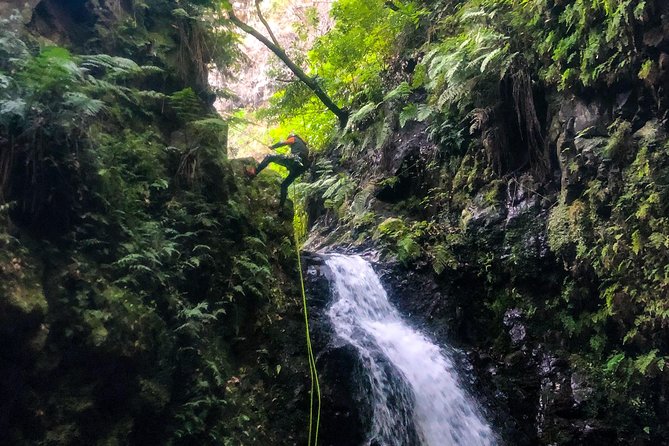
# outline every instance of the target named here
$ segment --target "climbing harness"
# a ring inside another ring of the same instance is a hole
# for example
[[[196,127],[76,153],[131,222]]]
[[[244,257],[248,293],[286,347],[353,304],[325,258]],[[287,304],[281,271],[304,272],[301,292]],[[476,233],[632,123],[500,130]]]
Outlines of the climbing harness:
[[[318,378],[315,359],[313,353],[310,335],[307,303],[304,279],[302,269],[298,238],[296,233],[294,232],[295,243],[298,268],[300,276],[303,309],[305,324],[307,350],[310,372],[311,381],[310,398],[309,431],[308,442],[308,446],[318,446],[318,438],[320,421],[321,405],[321,395],[320,386]],[[317,400],[315,427],[314,430],[314,390],[316,390]]]

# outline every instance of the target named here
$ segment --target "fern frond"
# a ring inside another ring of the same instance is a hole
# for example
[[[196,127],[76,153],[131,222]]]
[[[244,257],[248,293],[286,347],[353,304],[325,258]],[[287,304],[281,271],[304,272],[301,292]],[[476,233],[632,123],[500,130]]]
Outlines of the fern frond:
[[[458,102],[468,94],[469,92],[467,84],[461,84],[459,85],[454,85],[444,90],[442,94],[438,97],[437,102],[438,108],[442,109],[445,105]]]
[[[5,89],[9,87],[12,81],[12,78],[1,73],[0,74],[0,89]]]
[[[84,115],[84,116],[91,117],[96,115],[105,107],[103,102],[99,100],[91,98],[83,93],[77,92],[69,92],[63,95],[64,102],[64,106]]]
[[[398,85],[395,89],[386,94],[383,100],[385,101],[389,101],[400,98],[400,99],[405,98],[413,91],[413,88],[405,81]]]
[[[432,116],[436,111],[433,107],[427,104],[421,104],[417,106],[417,111],[415,119],[420,122],[423,122]]]
[[[350,116],[349,121],[349,125],[355,124],[363,120],[378,108],[378,104],[374,103],[368,103],[362,107]]]
[[[197,120],[190,123],[190,124],[197,128],[202,129],[213,131],[228,131],[228,123],[219,117],[213,117]]]
[[[89,69],[102,69],[109,72],[109,74],[120,74],[135,73],[141,71],[140,65],[130,59],[104,54],[81,56],[81,67]]]
[[[194,120],[201,116],[202,108],[202,104],[197,95],[189,86],[188,88],[178,91],[169,96],[169,101],[170,105],[176,112],[180,119],[181,119],[185,122],[189,122]]]
[[[154,74],[159,74],[164,72],[165,70],[162,68],[157,66],[149,65],[143,65],[139,67],[141,72],[143,75]]]
[[[432,265],[434,270],[436,274],[440,274],[447,269],[454,269],[458,267],[458,262],[451,250],[442,244],[438,244],[432,248],[430,253],[432,258]]]
[[[375,143],[377,149],[382,148],[385,144],[389,137],[392,133],[392,129],[389,122],[385,120],[377,125],[377,133]]]
[[[100,79],[90,76],[88,76],[89,89],[98,95],[102,95],[111,94],[121,98],[129,102],[134,102],[131,97],[133,91],[129,88],[120,86],[105,80]]]
[[[360,216],[365,213],[367,204],[374,190],[374,187],[367,187],[355,195],[352,201],[351,206],[351,210],[355,216]]]
[[[15,119],[26,119],[27,105],[23,99],[17,98],[14,99],[0,100],[0,123],[8,124],[11,121]]]
[[[472,19],[488,19],[490,18],[490,14],[484,10],[480,9],[482,10],[474,10],[468,11],[463,14],[461,18],[462,21],[472,20],[473,21]]]
[[[168,96],[163,93],[157,91],[151,90],[137,90],[133,91],[133,95],[142,101],[144,100],[159,101],[165,100]]]
[[[418,107],[415,103],[410,103],[404,107],[400,113],[399,118],[400,127],[403,128],[408,121],[415,120],[417,116],[418,112]]]

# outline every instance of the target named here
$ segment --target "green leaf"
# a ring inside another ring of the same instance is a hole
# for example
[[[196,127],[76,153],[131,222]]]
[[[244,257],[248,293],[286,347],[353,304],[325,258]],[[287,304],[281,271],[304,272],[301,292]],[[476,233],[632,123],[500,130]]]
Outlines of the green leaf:
[[[350,124],[354,124],[359,122],[365,119],[369,115],[377,109],[378,104],[371,102],[365,105],[358,110],[350,116],[349,121]]]
[[[4,100],[0,100],[0,122],[6,121],[10,120],[7,118],[25,118],[27,109],[27,105],[23,99],[18,98],[16,99]]]
[[[657,354],[659,351],[658,349],[654,349],[648,353],[640,356],[634,361],[635,367],[642,375],[645,375],[649,367],[653,362],[656,358]]]
[[[433,114],[435,110],[430,106],[427,104],[420,104],[418,107],[416,118],[417,121],[422,122],[426,120]]]
[[[661,358],[659,359],[658,359],[656,364],[658,368],[660,371],[664,371],[666,365],[666,361],[665,358]]]
[[[77,92],[68,92],[63,95],[64,103],[65,107],[71,108],[75,112],[88,117],[94,116],[104,109],[105,106],[103,102],[99,100],[91,98],[83,93]]]
[[[640,251],[641,251],[643,247],[643,243],[641,235],[639,231],[640,230],[637,230],[633,232],[632,237],[632,249],[634,253],[638,255]]]
[[[501,55],[501,54],[503,50],[502,48],[497,48],[488,54],[483,60],[480,66],[480,72],[483,73],[485,72],[488,65],[491,62],[496,58]]]
[[[190,15],[182,8],[178,8],[173,10],[172,11],[172,15],[179,18],[194,19],[196,19]]]
[[[604,369],[607,373],[611,373],[615,372],[618,368],[620,364],[625,358],[625,354],[623,353],[619,353],[612,356],[608,359],[604,368]]]
[[[389,101],[395,99],[401,98],[405,98],[410,95],[413,89],[405,80],[404,82],[400,83],[397,87],[385,95],[384,101]]]
[[[0,74],[0,89],[3,89],[8,88],[12,80],[12,78],[1,73]]]
[[[415,120],[418,114],[418,107],[415,103],[410,103],[403,108],[399,116],[399,121],[401,129],[405,126],[408,121]]]

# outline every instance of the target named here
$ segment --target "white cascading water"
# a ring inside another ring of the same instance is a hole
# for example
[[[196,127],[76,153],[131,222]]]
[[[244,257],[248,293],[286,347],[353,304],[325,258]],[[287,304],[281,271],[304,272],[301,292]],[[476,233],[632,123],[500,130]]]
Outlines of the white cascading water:
[[[327,257],[326,263],[332,271],[335,296],[328,313],[336,333],[340,340],[355,347],[362,360],[371,393],[367,397],[372,409],[372,425],[366,445],[403,446],[418,444],[424,446],[491,446],[496,444],[495,435],[483,418],[475,402],[460,385],[452,358],[422,334],[408,325],[389,301],[380,281],[370,264],[360,257],[334,254]]]

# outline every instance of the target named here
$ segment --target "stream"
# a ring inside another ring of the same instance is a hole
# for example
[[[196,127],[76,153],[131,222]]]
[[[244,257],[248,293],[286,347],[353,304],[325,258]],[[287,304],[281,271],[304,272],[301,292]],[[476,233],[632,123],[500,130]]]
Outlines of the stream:
[[[497,444],[494,433],[483,417],[480,407],[460,382],[452,354],[432,342],[429,338],[409,325],[390,302],[378,276],[367,261],[360,257],[334,254],[327,256],[326,263],[331,270],[334,300],[327,312],[339,341],[353,345],[365,368],[359,387],[364,401],[368,403],[372,414],[371,427],[364,446],[450,446],[455,445],[488,446]]]

